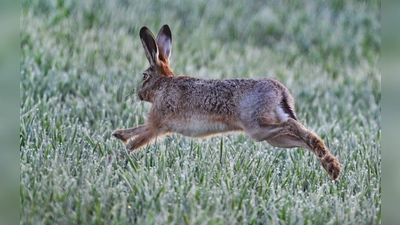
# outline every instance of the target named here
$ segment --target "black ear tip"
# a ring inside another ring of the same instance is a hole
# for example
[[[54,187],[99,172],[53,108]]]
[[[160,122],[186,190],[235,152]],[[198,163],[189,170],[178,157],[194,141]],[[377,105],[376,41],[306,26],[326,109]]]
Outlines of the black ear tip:
[[[166,25],[163,25],[161,29],[165,35],[170,36],[168,37],[172,37],[172,33],[169,26],[167,25],[169,24],[164,24]]]
[[[150,30],[145,26],[143,26],[140,30],[139,36],[140,35],[142,37]]]

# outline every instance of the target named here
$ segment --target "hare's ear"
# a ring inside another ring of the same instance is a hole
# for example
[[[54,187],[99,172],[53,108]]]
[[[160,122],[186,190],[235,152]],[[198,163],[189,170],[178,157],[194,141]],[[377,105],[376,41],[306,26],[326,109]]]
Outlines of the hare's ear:
[[[169,63],[169,59],[171,54],[172,48],[172,36],[171,31],[168,25],[163,25],[160,30],[157,36],[157,43],[160,53],[160,59],[166,62],[167,63]]]
[[[151,66],[160,64],[159,63],[158,60],[158,54],[159,54],[157,45],[155,41],[155,39],[151,31],[146,27],[142,27],[140,31],[140,36],[142,43],[143,47],[145,51],[146,56]]]

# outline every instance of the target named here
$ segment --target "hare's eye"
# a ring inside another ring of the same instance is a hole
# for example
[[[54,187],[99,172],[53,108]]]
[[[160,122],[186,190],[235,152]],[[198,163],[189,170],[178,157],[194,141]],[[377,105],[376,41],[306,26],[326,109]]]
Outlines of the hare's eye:
[[[149,77],[150,76],[146,73],[143,73],[143,81],[147,80]]]

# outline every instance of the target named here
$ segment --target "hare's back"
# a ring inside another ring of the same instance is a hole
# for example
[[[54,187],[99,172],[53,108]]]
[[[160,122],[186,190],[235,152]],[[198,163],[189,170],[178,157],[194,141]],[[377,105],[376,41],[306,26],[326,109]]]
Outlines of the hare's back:
[[[213,114],[236,117],[240,115],[243,108],[256,110],[261,107],[265,109],[267,108],[274,109],[286,96],[290,106],[293,101],[288,91],[282,84],[275,80],[263,78],[264,79],[238,79],[216,80],[206,80],[183,76],[179,76],[170,79],[159,94],[158,98],[160,106],[175,111],[194,112],[202,114]]]
[[[237,118],[244,113],[253,113],[258,110],[275,110],[276,106],[282,102],[282,98],[288,98],[289,105],[292,106],[293,101],[288,91],[282,84],[275,80],[263,78],[264,79],[242,79],[210,80],[200,79],[189,77],[181,76],[170,79],[163,91],[159,97],[159,104],[168,110],[176,112],[182,112],[186,114],[199,114],[218,115],[228,119],[233,118]]]

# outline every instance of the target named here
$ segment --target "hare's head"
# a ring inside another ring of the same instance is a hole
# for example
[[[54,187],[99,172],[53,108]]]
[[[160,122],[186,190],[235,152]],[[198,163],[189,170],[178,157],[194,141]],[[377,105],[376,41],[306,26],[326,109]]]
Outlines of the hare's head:
[[[169,58],[171,54],[172,46],[172,36],[171,31],[168,25],[164,25],[160,30],[156,39],[150,30],[146,27],[142,27],[140,31],[140,36],[145,53],[148,60],[151,66],[143,72],[143,78],[138,94],[140,100],[151,101],[154,91],[157,87],[160,81],[164,78],[174,76],[174,75],[169,66]]]

